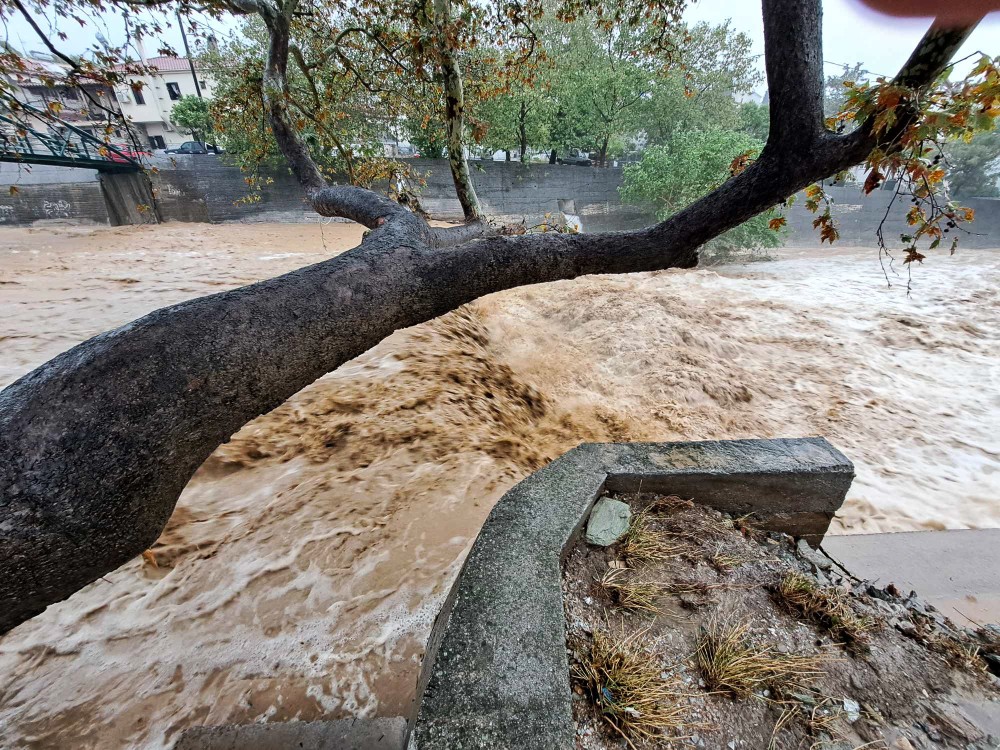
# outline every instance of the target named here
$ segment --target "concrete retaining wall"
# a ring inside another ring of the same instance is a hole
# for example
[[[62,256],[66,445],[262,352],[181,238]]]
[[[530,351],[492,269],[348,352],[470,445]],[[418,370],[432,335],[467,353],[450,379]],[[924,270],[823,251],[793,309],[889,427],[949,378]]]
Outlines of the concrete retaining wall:
[[[109,212],[95,174],[91,182],[80,182],[37,185],[27,184],[18,186],[18,192],[12,196],[6,186],[0,189],[0,226],[29,226],[38,222],[65,221],[85,223],[110,224]]]
[[[109,221],[113,226],[148,224],[159,223],[159,214],[149,178],[143,173],[107,173],[99,175],[99,182],[107,210]]]
[[[580,531],[595,500],[605,491],[645,491],[675,493],[732,513],[753,513],[763,526],[819,541],[853,480],[853,465],[824,439],[791,439],[652,444],[586,444],[575,449],[512,488],[493,509],[478,537],[434,625],[426,653],[419,690],[423,697],[414,726],[416,748],[427,750],[474,747],[559,750],[575,748],[561,586],[561,559]]]
[[[621,204],[617,191],[621,181],[621,169],[599,170],[558,165],[524,165],[513,163],[472,161],[473,181],[489,215],[509,220],[520,220],[523,216],[533,223],[539,223],[546,212],[556,213],[563,211],[579,216],[587,232],[634,228],[646,225],[651,219],[644,210]],[[165,220],[196,221],[316,221],[320,218],[304,202],[301,189],[287,170],[275,170],[266,175],[270,182],[262,187],[260,202],[245,202],[248,191],[243,174],[216,157],[182,156],[159,162],[160,171],[153,179],[158,192],[161,214]],[[460,220],[462,215],[446,160],[418,160],[410,163],[426,182],[420,195],[424,206],[434,218]]]
[[[912,228],[907,225],[905,217],[912,204],[905,198],[899,198],[886,215],[893,194],[890,190],[877,191],[865,196],[857,186],[825,188],[834,201],[832,210],[841,236],[836,245],[873,247],[876,243],[875,232],[883,218],[887,216],[883,230],[888,247],[899,247],[900,233],[912,233]],[[958,230],[961,248],[1000,248],[1000,199],[982,198],[968,198],[957,202],[975,210],[975,221],[967,226],[969,234]],[[793,207],[785,212],[789,228],[788,242],[806,246],[819,244],[819,236],[812,223],[816,216],[805,209],[804,200],[800,198]],[[946,235],[942,245],[950,247],[951,235]]]
[[[557,165],[472,161],[472,176],[488,214],[508,221],[526,218],[530,225],[541,221],[545,213],[565,212],[580,217],[585,232],[638,228],[655,221],[649,209],[622,204],[617,193],[623,175],[619,168],[602,169]],[[212,222],[307,222],[321,219],[304,202],[301,189],[286,169],[277,169],[267,174],[260,201],[247,202],[248,190],[243,174],[223,157],[178,155],[154,160],[159,173],[152,175],[159,213],[163,221]],[[105,207],[95,173],[86,170],[35,166],[29,174],[18,170],[17,165],[0,164],[0,184],[18,184],[22,189],[17,197],[0,190],[0,224],[21,225],[52,218],[105,223],[114,212]],[[857,186],[829,188],[843,246],[874,246],[876,227],[886,213],[892,192],[883,190],[864,197]],[[425,176],[422,201],[435,219],[459,219],[461,214],[446,161],[422,159],[408,162]],[[1000,200],[980,198],[961,201],[977,212],[971,235],[960,232],[962,248],[1000,248]],[[812,227],[814,217],[800,201],[786,212],[789,232],[786,241],[801,245],[817,245],[820,237]],[[905,215],[910,203],[902,198],[890,210],[884,233],[892,244],[898,244],[898,235],[906,229]]]

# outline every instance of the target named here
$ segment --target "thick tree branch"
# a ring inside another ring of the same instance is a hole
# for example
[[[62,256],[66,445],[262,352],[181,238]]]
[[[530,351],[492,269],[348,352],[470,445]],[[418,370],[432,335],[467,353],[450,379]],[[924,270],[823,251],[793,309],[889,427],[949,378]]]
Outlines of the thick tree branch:
[[[411,213],[398,203],[367,189],[354,186],[330,186],[312,192],[310,196],[313,207],[321,216],[348,218],[372,229],[381,226],[391,219]]]
[[[287,75],[290,40],[290,18],[297,4],[294,0],[290,1],[282,8],[262,7],[260,14],[269,32],[269,44],[262,84],[264,102],[269,124],[278,147],[298,181],[302,184],[310,198],[314,192],[327,187],[327,182],[310,154],[307,146],[291,122],[288,113],[289,97]]]
[[[822,10],[820,0],[763,0],[765,51],[765,63],[770,101],[771,124],[769,135],[769,146],[772,141],[785,149],[805,149],[815,142],[824,129],[823,100]]]
[[[486,221],[481,221],[450,227],[430,227],[429,244],[436,248],[444,248],[453,247],[470,241],[499,235],[497,230]]]
[[[877,147],[888,149],[895,147],[899,136],[909,128],[920,115],[918,98],[940,77],[962,45],[975,28],[976,23],[958,28],[941,26],[935,22],[924,35],[906,62],[894,78],[891,84],[911,89],[916,99],[902,102],[898,109],[896,125],[877,136],[873,131],[874,115],[852,132],[841,136],[827,135],[826,146],[837,158],[855,163],[861,162]]]

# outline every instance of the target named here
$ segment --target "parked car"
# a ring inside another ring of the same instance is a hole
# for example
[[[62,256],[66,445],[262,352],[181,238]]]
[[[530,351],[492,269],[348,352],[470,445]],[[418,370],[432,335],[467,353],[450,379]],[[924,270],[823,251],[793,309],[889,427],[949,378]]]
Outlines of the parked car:
[[[557,158],[557,163],[566,165],[587,166],[593,166],[593,161],[588,154],[577,149],[573,149],[565,156]]]
[[[142,161],[152,156],[150,151],[137,148],[129,144],[112,144],[115,150],[108,149],[106,158],[110,161],[118,163],[125,163],[130,159],[136,161]]]
[[[193,155],[220,154],[224,152],[215,145],[197,141],[188,141],[175,148],[169,148],[164,150],[164,154],[189,154]]]

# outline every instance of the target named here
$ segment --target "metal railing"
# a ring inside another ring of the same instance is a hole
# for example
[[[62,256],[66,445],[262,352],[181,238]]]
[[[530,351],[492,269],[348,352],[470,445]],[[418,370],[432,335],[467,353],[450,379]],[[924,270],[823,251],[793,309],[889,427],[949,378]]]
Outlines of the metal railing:
[[[0,161],[28,164],[40,164],[94,169],[107,172],[139,172],[144,168],[139,161],[118,148],[51,114],[24,103],[18,103],[17,115],[27,115],[26,119],[16,119],[10,109],[0,114]],[[24,120],[29,118],[48,125],[48,130],[39,130]]]

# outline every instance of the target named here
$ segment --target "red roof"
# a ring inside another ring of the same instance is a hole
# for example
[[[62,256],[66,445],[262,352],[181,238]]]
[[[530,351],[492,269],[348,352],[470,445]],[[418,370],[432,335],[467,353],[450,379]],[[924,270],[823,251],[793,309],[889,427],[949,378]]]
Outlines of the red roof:
[[[149,67],[154,68],[161,72],[190,72],[190,66],[187,57],[158,56],[145,59],[145,64]],[[122,70],[124,66],[116,66],[115,70]]]

